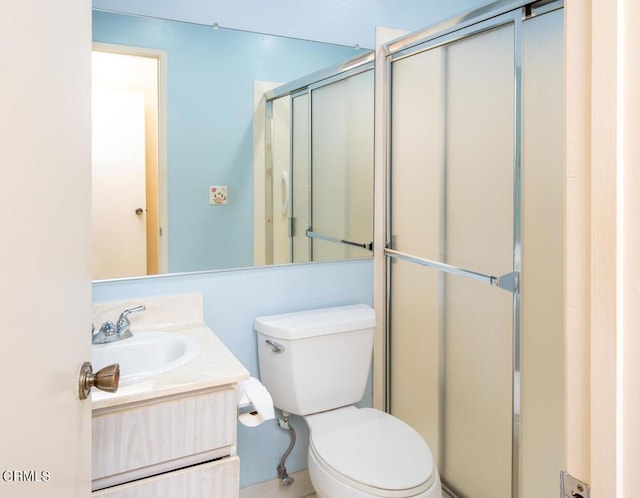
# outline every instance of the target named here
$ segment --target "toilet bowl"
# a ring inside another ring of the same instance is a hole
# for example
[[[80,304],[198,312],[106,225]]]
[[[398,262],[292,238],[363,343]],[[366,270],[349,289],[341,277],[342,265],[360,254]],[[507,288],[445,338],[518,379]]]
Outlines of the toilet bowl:
[[[308,459],[309,474],[316,493],[323,498],[357,498],[374,497],[397,498],[442,498],[440,478],[429,447],[420,434],[396,417],[372,408],[357,408],[352,405],[362,399],[370,369],[375,321],[375,311],[364,304],[269,316],[256,319],[255,328],[258,333],[258,355],[262,382],[271,393],[275,406],[287,413],[302,416],[310,428]]]
[[[422,498],[441,498],[441,484],[429,447],[418,433],[402,421],[381,411],[369,408],[356,408],[351,406],[315,415],[304,417],[311,429],[308,456],[309,475],[319,496],[330,498],[348,497],[357,498],[373,497]]]

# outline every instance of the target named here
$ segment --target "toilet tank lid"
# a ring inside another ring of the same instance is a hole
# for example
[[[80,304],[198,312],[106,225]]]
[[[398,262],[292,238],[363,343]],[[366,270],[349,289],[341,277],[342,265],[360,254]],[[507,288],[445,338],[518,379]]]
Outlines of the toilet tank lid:
[[[369,306],[362,304],[319,309],[290,313],[260,317],[255,320],[254,326],[257,331],[271,337],[280,339],[291,340],[301,339],[324,335],[374,328],[376,324],[375,311]]]

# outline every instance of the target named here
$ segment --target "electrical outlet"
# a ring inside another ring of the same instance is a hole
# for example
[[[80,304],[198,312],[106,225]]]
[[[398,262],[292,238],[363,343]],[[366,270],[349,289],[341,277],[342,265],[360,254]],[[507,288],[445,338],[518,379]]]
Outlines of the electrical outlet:
[[[209,205],[223,205],[227,204],[227,186],[209,186]]]

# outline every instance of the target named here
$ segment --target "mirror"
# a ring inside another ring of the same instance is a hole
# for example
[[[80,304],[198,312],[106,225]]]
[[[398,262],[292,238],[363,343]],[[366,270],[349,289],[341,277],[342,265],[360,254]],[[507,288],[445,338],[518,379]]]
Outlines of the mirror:
[[[104,174],[94,174],[94,198],[103,198],[103,207],[94,211],[94,262],[108,264],[131,258],[135,238],[121,222],[110,218],[121,207],[143,242],[138,247],[135,265],[119,274],[93,270],[96,279],[245,267],[282,261],[256,259],[254,247],[256,226],[265,222],[254,219],[254,89],[256,82],[270,82],[271,87],[293,81],[323,68],[337,65],[362,53],[350,47],[241,31],[177,21],[93,10],[94,55],[103,56],[119,55],[131,63],[132,58],[152,59],[157,65],[150,72],[157,75],[157,96],[125,99],[117,104],[109,99],[100,107],[115,120],[100,123],[94,83],[94,168],[97,162],[95,130],[100,129],[117,130],[127,138],[140,137],[129,153],[107,141],[103,150],[143,162],[141,180],[131,180],[121,171],[111,172],[113,190],[97,196],[95,190],[103,185]],[[351,195],[361,204],[372,199],[373,182],[361,181],[331,189],[332,178],[337,178],[335,171],[321,182],[334,194]],[[99,71],[95,62],[94,71],[106,76],[109,97],[118,98],[122,90],[122,82],[110,65]],[[333,254],[330,259],[367,256],[367,251],[327,251]],[[111,226],[111,232],[98,234],[96,216]],[[157,143],[144,137],[149,129],[157,129]],[[136,132],[129,128],[137,121],[143,130]],[[129,75],[134,73],[127,61],[123,73]],[[148,102],[158,103],[156,110],[148,111]],[[314,168],[313,176],[322,176],[322,169]],[[145,164],[157,156],[156,167]],[[139,83],[133,93],[142,94]],[[157,192],[157,201],[152,200],[151,192]],[[134,189],[141,200],[135,200]],[[263,186],[271,194],[271,186]]]
[[[267,139],[271,162],[267,162],[267,169],[272,178],[271,185],[272,215],[269,220],[271,241],[265,245],[273,252],[265,258],[273,263],[319,261],[367,257],[371,255],[373,232],[373,166],[374,79],[373,62],[369,56],[351,63],[337,76],[321,80],[303,89],[268,101]]]

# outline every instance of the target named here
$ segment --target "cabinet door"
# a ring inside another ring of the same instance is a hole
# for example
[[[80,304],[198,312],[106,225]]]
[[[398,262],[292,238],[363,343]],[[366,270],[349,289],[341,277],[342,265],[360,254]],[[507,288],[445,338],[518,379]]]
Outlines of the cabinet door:
[[[196,497],[214,497],[235,498],[239,497],[239,457],[230,457],[224,459],[160,475],[95,492],[91,496],[95,498],[173,498]]]
[[[93,439],[93,490],[148,476],[187,465],[198,463],[232,454],[236,436],[236,392],[233,388],[195,396],[175,399],[114,411],[94,414],[92,427]]]

